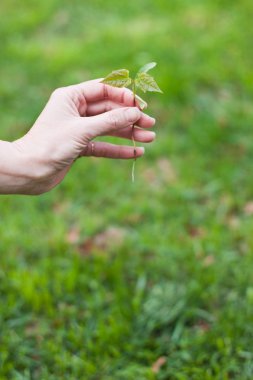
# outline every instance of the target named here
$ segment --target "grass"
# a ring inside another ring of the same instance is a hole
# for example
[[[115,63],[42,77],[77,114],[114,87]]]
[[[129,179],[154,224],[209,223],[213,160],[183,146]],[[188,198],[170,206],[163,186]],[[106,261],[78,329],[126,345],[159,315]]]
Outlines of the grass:
[[[29,129],[54,88],[102,76],[114,69],[124,67],[134,68],[153,59],[159,63],[155,76],[165,95],[150,98],[150,111],[157,119],[157,141],[146,149],[146,156],[137,162],[135,184],[131,183],[131,162],[90,159],[78,160],[63,183],[53,191],[40,197],[2,196],[0,204],[0,258],[0,379],[26,380],[30,379],[139,380],[220,380],[253,378],[253,282],[252,278],[253,256],[253,179],[252,175],[253,135],[252,1],[180,0],[165,1],[129,0],[127,4],[114,1],[62,1],[24,2],[1,0],[0,100],[1,139],[15,140]]]

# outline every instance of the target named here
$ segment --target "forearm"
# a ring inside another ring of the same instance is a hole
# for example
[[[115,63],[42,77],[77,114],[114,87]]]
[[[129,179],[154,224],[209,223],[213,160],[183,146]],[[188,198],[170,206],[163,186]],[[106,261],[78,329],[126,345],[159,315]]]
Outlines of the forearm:
[[[11,142],[3,141],[0,140],[0,194],[22,194],[28,183],[29,179],[26,173],[25,163],[20,155]]]

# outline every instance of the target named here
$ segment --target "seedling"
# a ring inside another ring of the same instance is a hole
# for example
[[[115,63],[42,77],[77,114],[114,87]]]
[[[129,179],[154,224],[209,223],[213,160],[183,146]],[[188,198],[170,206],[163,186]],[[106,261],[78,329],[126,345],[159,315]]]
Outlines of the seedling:
[[[158,85],[153,77],[148,74],[148,71],[156,66],[156,62],[152,62],[142,66],[133,79],[129,75],[129,70],[125,69],[121,69],[113,71],[102,80],[102,84],[103,83],[116,87],[130,87],[134,95],[134,105],[138,105],[142,110],[147,107],[147,103],[136,93],[138,89],[143,91],[144,93],[148,91],[153,92],[162,92]],[[135,179],[135,173],[136,151],[136,144],[134,138],[134,130],[135,124],[132,127],[132,140],[134,148],[134,154],[135,156],[132,168],[132,183]]]

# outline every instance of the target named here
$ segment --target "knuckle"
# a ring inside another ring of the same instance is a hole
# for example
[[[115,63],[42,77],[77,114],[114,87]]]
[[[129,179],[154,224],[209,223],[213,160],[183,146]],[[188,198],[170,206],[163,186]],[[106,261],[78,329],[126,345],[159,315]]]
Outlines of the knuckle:
[[[105,112],[108,112],[112,110],[112,106],[110,102],[111,101],[106,101],[105,104]]]
[[[125,90],[124,97],[124,101],[128,103],[128,104],[132,106],[133,105],[135,104],[135,98],[134,94],[130,89],[126,88]]]
[[[107,99],[109,96],[108,90],[108,86],[107,85],[103,83],[102,86],[103,84],[103,93],[104,99]]]
[[[110,114],[109,116],[108,114],[108,124],[116,129],[117,127],[120,123],[120,117],[118,115],[114,114]]]
[[[133,114],[129,112],[133,112],[132,111],[131,109],[126,109],[124,112],[124,122],[128,125],[133,122]]]
[[[135,103],[135,97],[133,92],[129,90],[129,97],[131,105],[134,105]]]
[[[64,93],[65,95],[66,89],[65,87],[60,87],[58,88],[57,88],[53,91],[51,96],[54,97],[58,97],[63,95]]]

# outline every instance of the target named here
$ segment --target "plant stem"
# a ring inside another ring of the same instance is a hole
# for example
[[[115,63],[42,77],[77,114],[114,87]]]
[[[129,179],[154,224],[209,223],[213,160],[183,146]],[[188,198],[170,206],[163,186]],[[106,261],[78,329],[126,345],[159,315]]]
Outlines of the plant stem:
[[[132,140],[134,148],[134,159],[132,167],[132,182],[136,181],[135,180],[135,171],[136,155],[136,143],[134,137],[134,129],[135,125],[133,123],[132,130]],[[136,93],[135,84],[135,80],[133,80],[132,85],[132,90],[134,97],[134,106],[136,106],[136,101],[135,97]]]

